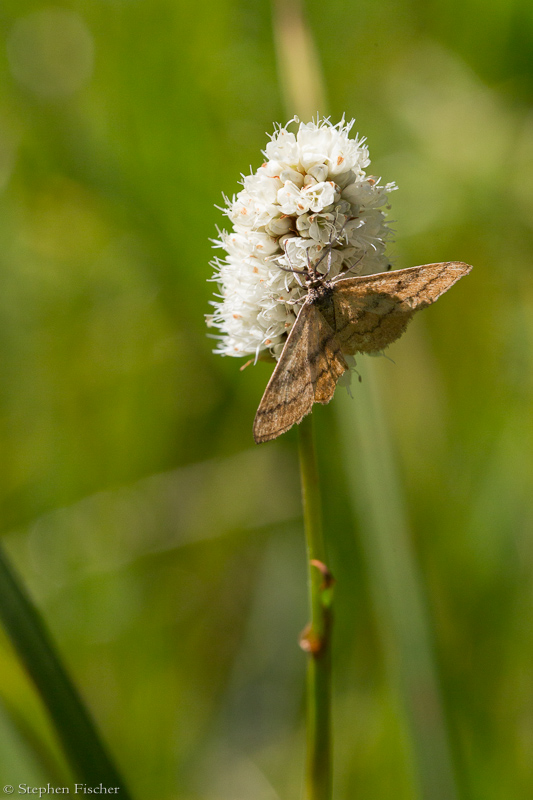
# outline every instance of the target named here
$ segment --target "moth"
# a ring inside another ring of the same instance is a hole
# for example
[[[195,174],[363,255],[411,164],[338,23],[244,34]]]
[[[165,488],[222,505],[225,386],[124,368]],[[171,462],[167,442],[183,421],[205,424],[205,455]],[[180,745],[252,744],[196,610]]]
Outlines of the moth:
[[[401,336],[415,312],[432,304],[455,283],[473,268],[462,262],[442,262],[371,275],[329,280],[310,265],[304,273],[307,293],[261,401],[254,422],[253,433],[256,444],[275,439],[301,421],[312,409],[314,403],[327,404],[333,396],[337,381],[349,367],[344,356],[359,353],[378,353]]]

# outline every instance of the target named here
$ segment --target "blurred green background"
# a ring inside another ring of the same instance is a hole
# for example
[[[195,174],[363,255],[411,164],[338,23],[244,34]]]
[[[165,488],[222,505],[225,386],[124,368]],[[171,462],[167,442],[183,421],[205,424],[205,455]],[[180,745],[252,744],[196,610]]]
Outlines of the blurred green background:
[[[296,645],[306,619],[305,563],[294,430],[274,443],[256,448],[250,435],[253,416],[270,371],[264,364],[239,373],[240,361],[213,356],[203,321],[213,292],[210,239],[225,219],[215,205],[238,190],[239,174],[257,168],[274,121],[287,121],[278,81],[270,4],[248,0],[99,0],[56,4],[3,0],[0,12],[0,484],[4,544],[40,608],[135,797],[188,800],[286,800],[299,797],[303,763],[305,658]],[[520,800],[533,797],[533,430],[533,282],[531,271],[533,211],[533,6],[525,0],[307,2],[307,16],[318,50],[334,123],[345,113],[368,138],[373,173],[399,185],[391,200],[396,240],[389,252],[396,267],[453,259],[474,264],[474,272],[413,323],[405,337],[376,364],[432,634],[461,800]],[[335,652],[335,735],[336,797],[351,800],[413,800],[418,797],[402,704],[384,662],[383,631],[357,519],[352,513],[341,447],[344,433],[333,408],[317,408],[316,417],[331,568],[338,580]],[[62,785],[67,771],[46,716],[6,637],[0,638],[0,781]]]

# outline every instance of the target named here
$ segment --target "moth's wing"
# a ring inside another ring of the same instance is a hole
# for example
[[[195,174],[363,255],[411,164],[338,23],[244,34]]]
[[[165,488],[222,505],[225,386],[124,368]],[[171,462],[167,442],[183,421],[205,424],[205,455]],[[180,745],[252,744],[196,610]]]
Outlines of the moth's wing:
[[[307,301],[302,307],[290,333],[276,367],[266,388],[254,420],[253,434],[257,444],[276,438],[295,424],[300,422],[311,410],[314,402],[327,403],[332,398],[337,380],[348,368],[335,333],[313,302]]]
[[[342,279],[334,284],[334,306],[337,337],[344,353],[353,354],[357,352],[379,352],[401,336],[415,311],[432,304],[457,281],[471,270],[471,266],[460,262],[443,262],[373,275]]]
[[[414,310],[431,304],[462,277],[470,272],[473,267],[462,262],[439,262],[405,269],[343,279],[335,283],[335,287],[352,286],[358,286],[366,292],[373,292],[380,294],[394,295],[399,300]]]
[[[310,328],[308,351],[308,359],[310,374],[314,392],[314,402],[326,404],[332,399],[337,381],[349,367],[342,353],[342,347],[333,329],[317,308],[312,305],[315,314],[314,321]]]

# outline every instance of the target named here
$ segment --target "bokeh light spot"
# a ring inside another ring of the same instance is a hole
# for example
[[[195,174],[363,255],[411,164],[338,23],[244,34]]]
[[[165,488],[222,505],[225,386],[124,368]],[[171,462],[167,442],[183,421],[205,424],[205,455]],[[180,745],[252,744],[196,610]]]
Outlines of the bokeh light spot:
[[[12,28],[7,41],[7,51],[11,72],[16,81],[36,95],[45,99],[59,99],[67,97],[84,86],[92,76],[94,57],[93,38],[82,18],[76,13],[58,9],[48,9],[29,14],[16,21]]]

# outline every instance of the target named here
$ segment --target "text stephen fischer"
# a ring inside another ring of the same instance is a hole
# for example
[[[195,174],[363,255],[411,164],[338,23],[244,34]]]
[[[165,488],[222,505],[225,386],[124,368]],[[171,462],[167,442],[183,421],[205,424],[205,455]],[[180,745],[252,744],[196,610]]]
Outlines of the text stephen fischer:
[[[39,797],[50,794],[70,794],[70,789],[67,787],[53,787],[49,783],[45,786],[38,787],[25,784],[19,784],[17,794],[38,794]],[[117,794],[119,791],[119,787],[106,787],[101,783],[97,786],[92,786],[82,783],[76,783],[74,787],[74,794]]]

